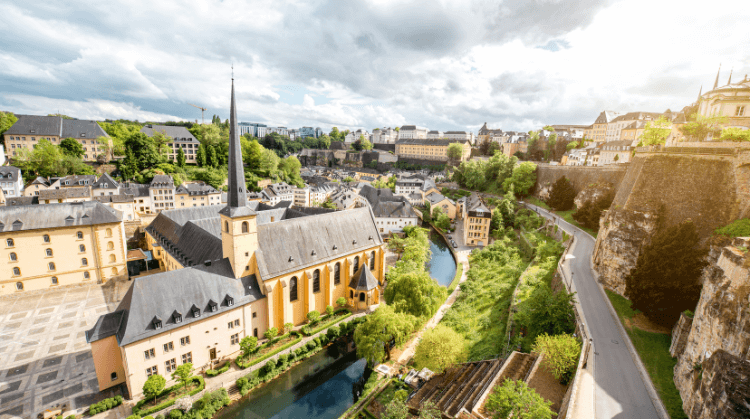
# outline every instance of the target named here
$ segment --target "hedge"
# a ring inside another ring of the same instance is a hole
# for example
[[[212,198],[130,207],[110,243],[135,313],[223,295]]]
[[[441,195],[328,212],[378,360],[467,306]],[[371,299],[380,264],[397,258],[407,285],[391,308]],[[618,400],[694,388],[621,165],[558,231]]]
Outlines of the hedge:
[[[174,404],[177,399],[173,399],[162,403],[156,406],[144,410],[140,410],[142,406],[150,400],[144,399],[136,404],[132,409],[132,413],[142,417],[162,410]],[[194,381],[198,381],[199,383],[198,387],[187,394],[192,396],[203,390],[205,386],[205,382],[202,376],[194,376],[188,381],[187,386],[190,386]],[[166,389],[161,392],[157,397],[157,398],[169,393],[184,385],[180,383]]]
[[[89,415],[93,416],[97,414],[113,408],[122,404],[123,400],[122,396],[119,395],[112,398],[108,398],[101,401],[97,403],[92,404],[89,408]]]
[[[298,332],[293,332],[288,333],[299,336],[298,338],[293,340],[273,351],[261,357],[252,360],[247,362],[242,362],[243,355],[238,356],[235,360],[235,364],[241,369],[245,369],[249,367],[267,359],[277,354],[277,353],[297,344],[302,340],[302,336],[300,336]],[[278,341],[278,339],[275,339],[257,348],[254,353],[261,350],[261,349]],[[287,335],[285,335],[280,338],[282,338]]]
[[[218,369],[219,370],[210,369],[206,371],[206,375],[210,377],[213,377],[228,371],[231,365],[231,361],[227,361],[224,366]]]
[[[313,335],[347,318],[352,315],[352,312],[344,308],[336,311],[332,316],[334,317],[343,312],[349,313],[341,317],[328,322],[322,324],[312,330],[310,330],[309,326],[306,326],[301,329],[301,332],[307,336]],[[326,319],[325,318],[318,322],[322,321]]]

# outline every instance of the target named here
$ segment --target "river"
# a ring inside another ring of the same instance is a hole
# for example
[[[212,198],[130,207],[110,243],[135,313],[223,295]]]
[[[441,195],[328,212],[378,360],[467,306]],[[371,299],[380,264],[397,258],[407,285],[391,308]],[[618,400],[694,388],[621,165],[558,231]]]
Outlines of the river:
[[[456,263],[446,243],[438,233],[431,229],[430,236],[430,249],[432,253],[431,259],[427,264],[427,268],[430,272],[430,276],[436,280],[441,285],[447,287],[454,279],[456,272]]]

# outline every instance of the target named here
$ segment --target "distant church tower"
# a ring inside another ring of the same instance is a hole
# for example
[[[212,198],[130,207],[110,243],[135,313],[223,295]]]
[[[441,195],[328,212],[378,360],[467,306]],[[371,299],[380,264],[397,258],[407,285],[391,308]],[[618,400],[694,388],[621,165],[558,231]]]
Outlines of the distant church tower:
[[[228,169],[228,193],[227,206],[219,212],[221,220],[223,256],[229,258],[235,278],[246,276],[250,273],[250,262],[258,246],[256,217],[257,213],[247,206],[247,195],[239,134],[237,124],[234,82],[232,77],[232,84],[230,114],[230,127]]]

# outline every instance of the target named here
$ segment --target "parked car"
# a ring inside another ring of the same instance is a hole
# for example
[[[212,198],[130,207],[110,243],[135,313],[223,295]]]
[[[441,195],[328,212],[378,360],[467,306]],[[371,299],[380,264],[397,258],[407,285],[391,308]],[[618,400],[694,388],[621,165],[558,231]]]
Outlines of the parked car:
[[[457,248],[457,243],[454,241],[451,242],[451,243],[453,247],[453,248]]]
[[[452,235],[448,235],[447,238],[452,240]]]

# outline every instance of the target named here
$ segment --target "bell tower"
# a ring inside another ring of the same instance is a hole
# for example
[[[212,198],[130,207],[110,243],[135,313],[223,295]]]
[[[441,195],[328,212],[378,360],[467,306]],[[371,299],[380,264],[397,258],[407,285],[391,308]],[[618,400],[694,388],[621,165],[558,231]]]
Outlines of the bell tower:
[[[221,225],[223,256],[229,259],[236,279],[251,273],[249,265],[255,251],[258,247],[256,212],[247,206],[247,195],[239,134],[237,124],[234,82],[232,77],[232,83],[230,113],[230,129],[228,167],[228,190],[227,205],[219,212]]]

